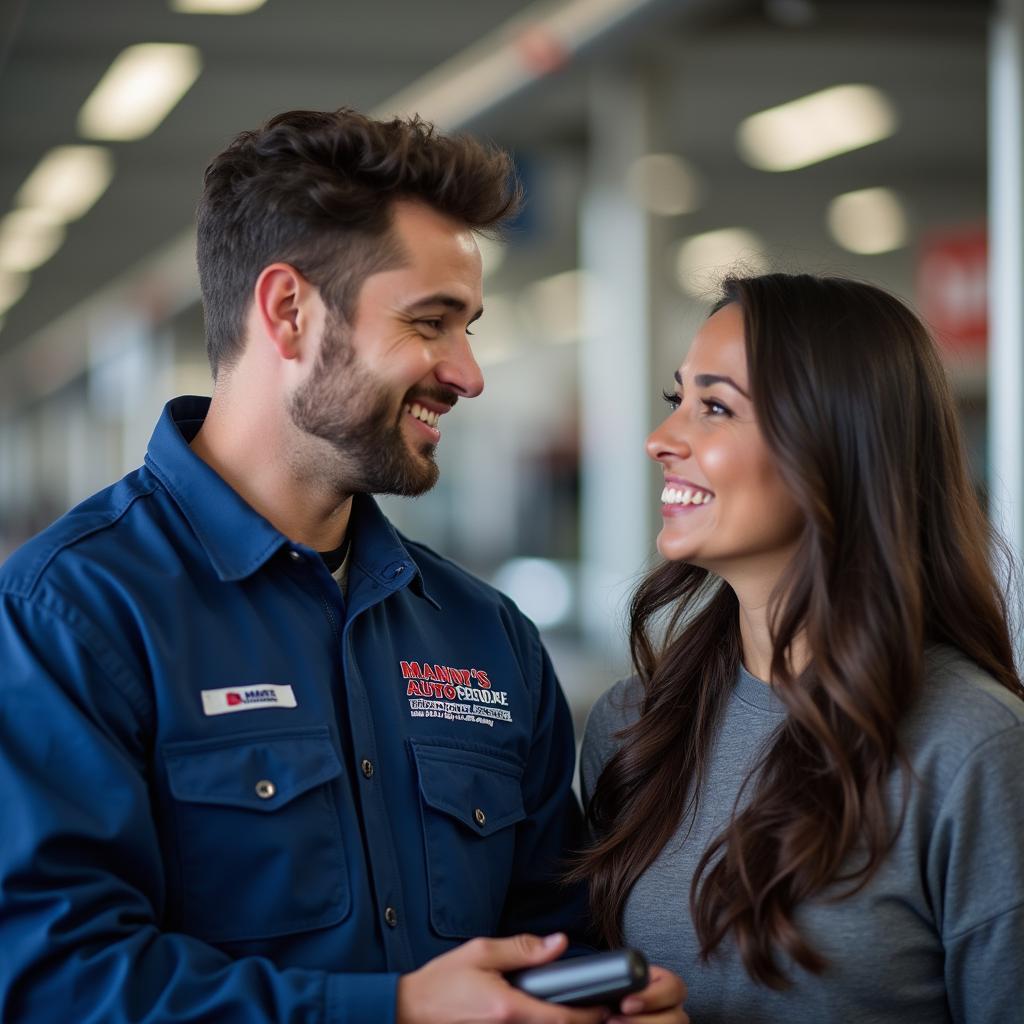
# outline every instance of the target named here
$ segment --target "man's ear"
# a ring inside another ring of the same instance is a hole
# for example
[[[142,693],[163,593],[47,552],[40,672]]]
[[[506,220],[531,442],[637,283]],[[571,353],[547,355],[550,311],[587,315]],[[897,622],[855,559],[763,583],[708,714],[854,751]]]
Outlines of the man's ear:
[[[297,359],[303,354],[305,340],[310,333],[318,291],[303,275],[290,264],[280,262],[268,265],[261,271],[254,288],[254,310],[265,335],[282,359]]]

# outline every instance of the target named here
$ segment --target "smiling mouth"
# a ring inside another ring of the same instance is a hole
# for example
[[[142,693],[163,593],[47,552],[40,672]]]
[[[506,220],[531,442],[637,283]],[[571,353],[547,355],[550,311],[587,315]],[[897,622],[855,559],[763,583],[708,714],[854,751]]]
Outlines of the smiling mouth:
[[[666,486],[663,490],[661,496],[662,505],[699,505],[709,503],[714,497],[713,493],[696,488],[687,487],[682,489]]]
[[[440,414],[434,411],[425,408],[418,403],[414,402],[404,406],[404,411],[434,429],[438,429]]]

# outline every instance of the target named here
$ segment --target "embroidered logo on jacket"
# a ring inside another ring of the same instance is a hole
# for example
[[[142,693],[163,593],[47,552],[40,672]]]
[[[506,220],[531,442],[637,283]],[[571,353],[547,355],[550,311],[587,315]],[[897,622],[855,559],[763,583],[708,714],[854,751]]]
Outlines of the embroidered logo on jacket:
[[[291,685],[258,684],[250,686],[232,687],[200,691],[204,714],[210,716],[267,707],[295,708],[297,704]]]
[[[440,718],[452,721],[465,721],[493,727],[495,721],[512,721],[507,691],[494,689],[485,670],[476,668],[461,668],[404,660],[399,662],[402,676],[406,683],[406,692],[412,717],[425,718]]]

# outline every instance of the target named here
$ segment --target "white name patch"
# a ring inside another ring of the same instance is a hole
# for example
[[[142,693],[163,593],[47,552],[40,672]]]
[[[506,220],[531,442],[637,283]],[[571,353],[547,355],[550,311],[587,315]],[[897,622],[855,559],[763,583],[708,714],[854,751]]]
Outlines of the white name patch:
[[[251,686],[240,686],[200,691],[205,716],[212,716],[269,707],[294,708],[297,704],[291,685],[256,684]]]

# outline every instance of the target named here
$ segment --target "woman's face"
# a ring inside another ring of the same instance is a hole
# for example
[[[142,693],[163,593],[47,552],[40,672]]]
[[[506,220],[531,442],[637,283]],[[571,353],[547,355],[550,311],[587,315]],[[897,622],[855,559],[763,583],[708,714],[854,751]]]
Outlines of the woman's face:
[[[800,536],[803,518],[762,436],[750,397],[742,310],[733,302],[712,315],[697,334],[686,358],[676,374],[677,386],[671,402],[672,411],[646,442],[649,456],[661,464],[664,474],[662,501],[663,525],[656,544],[666,559],[686,561],[708,569],[729,580],[754,573],[774,579],[790,559]]]

